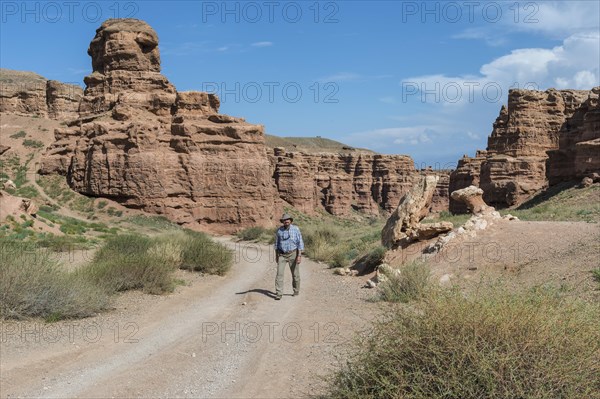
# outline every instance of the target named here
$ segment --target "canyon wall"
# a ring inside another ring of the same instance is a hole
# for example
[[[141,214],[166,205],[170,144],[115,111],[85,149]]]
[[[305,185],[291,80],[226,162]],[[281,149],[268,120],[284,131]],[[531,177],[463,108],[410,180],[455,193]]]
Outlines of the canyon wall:
[[[493,125],[493,130],[488,139],[487,151],[478,153],[475,158],[466,157],[459,161],[457,168],[450,176],[450,192],[477,183],[484,192],[484,200],[489,204],[500,208],[518,205],[549,185],[562,181],[579,179],[588,173],[600,171],[598,152],[600,138],[598,96],[600,87],[589,91],[581,90],[560,90],[550,89],[545,91],[513,90],[509,92],[508,107],[503,106],[498,117]],[[464,211],[463,206],[450,200],[450,210],[455,213]]]
[[[5,69],[0,69],[0,112],[11,113],[23,115],[32,115],[59,120],[77,118],[79,103],[83,93],[83,89],[77,85],[63,83],[53,80],[48,80],[41,76],[31,72],[17,71]]]

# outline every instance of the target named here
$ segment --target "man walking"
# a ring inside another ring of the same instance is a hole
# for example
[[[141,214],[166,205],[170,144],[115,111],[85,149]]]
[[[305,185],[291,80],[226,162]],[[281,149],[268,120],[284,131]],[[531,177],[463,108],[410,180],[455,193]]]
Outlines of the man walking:
[[[276,232],[275,246],[277,267],[277,272],[275,284],[276,290],[276,300],[282,299],[284,280],[285,265],[289,264],[293,280],[293,295],[298,297],[300,290],[300,278],[299,265],[301,262],[304,245],[300,230],[297,226],[292,225],[293,219],[289,214],[284,213],[279,221],[283,224]]]

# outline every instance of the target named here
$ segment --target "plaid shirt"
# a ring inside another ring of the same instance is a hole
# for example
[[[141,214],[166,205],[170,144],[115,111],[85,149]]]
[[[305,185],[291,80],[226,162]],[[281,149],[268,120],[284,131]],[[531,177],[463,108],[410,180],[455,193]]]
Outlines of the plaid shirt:
[[[290,225],[287,231],[283,226],[278,229],[276,233],[276,238],[274,246],[276,251],[283,252],[288,252],[293,251],[297,249],[304,250],[304,244],[301,233],[299,228],[294,225]]]

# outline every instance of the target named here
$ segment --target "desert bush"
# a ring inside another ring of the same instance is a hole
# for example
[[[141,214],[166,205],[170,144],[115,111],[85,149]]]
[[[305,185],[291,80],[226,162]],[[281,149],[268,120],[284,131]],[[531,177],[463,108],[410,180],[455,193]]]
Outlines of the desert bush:
[[[356,350],[342,368],[332,378],[327,398],[396,398],[411,399],[448,398],[463,399],[498,398],[565,399],[600,398],[600,330],[598,324],[600,317],[600,305],[579,300],[546,290],[535,290],[516,294],[495,288],[480,291],[472,295],[466,295],[457,291],[443,291],[432,294],[417,306],[399,306],[384,320],[376,323],[372,331],[357,340]]]
[[[188,230],[185,230],[183,234],[178,235],[182,237],[178,240],[182,248],[182,254],[183,260],[180,268],[211,274],[224,275],[231,267],[233,263],[233,252],[221,244],[213,241],[205,234]]]
[[[346,255],[349,250],[349,241],[340,240],[340,233],[331,227],[324,225],[319,225],[315,226],[310,226],[303,231],[303,237],[305,245],[305,249],[306,255],[315,260],[327,263],[331,267],[345,267],[349,265],[350,259]]]
[[[597,269],[592,270],[592,277],[599,285],[600,283],[600,268],[595,268]],[[600,286],[599,287],[600,289]]]
[[[236,233],[236,235],[240,240],[247,241],[269,243],[274,243],[275,238],[275,234],[273,229],[269,229],[262,227],[257,226],[244,229]]]
[[[20,319],[30,317],[41,317],[56,320],[64,318],[87,317],[106,308],[108,304],[108,297],[104,292],[90,282],[75,275],[63,271],[47,250],[40,250],[30,243],[1,240],[0,245],[0,268],[2,277],[0,281],[0,317],[5,318],[13,318]]]
[[[17,139],[26,137],[26,132],[22,130],[9,136],[10,138]]]
[[[80,269],[79,273],[85,278],[90,280],[110,293],[134,289],[142,289],[145,293],[158,294],[172,291],[174,287],[171,275],[175,269],[174,265],[164,261],[162,257],[153,256],[149,251],[154,243],[150,238],[138,235],[130,234],[109,238],[105,243],[96,253],[91,263]]]
[[[428,266],[421,262],[415,261],[408,264],[401,269],[399,274],[393,273],[390,275],[386,275],[387,279],[378,286],[379,299],[388,302],[400,302],[405,303],[416,300],[422,299],[427,294],[429,287],[429,282],[430,272]]]
[[[25,139],[23,142],[23,144],[25,147],[36,148],[38,149],[46,147],[42,144],[44,143],[38,140]]]
[[[49,233],[44,234],[40,234],[39,238],[36,241],[37,245],[42,248],[46,248],[52,251],[59,252],[69,251],[75,249],[86,249],[91,247],[91,242],[83,236],[73,236],[71,235],[59,236]]]

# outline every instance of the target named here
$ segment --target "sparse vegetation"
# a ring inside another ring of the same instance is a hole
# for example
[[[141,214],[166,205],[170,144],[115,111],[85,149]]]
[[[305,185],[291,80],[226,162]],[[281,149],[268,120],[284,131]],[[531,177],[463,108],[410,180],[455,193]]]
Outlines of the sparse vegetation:
[[[102,291],[90,282],[75,275],[63,271],[47,250],[41,250],[31,243],[26,243],[9,240],[0,240],[0,255],[2,259],[0,266],[2,277],[0,281],[0,317],[5,318],[11,318],[20,319],[28,317],[40,317],[55,320],[64,318],[87,317],[106,308],[109,300]]]
[[[182,249],[182,261],[181,268],[211,274],[224,275],[231,267],[233,263],[233,252],[222,245],[211,240],[206,234],[187,230],[182,233],[176,234],[175,237],[177,237]]]
[[[245,241],[258,242],[270,244],[274,243],[275,235],[275,229],[269,229],[262,227],[251,227],[239,231],[236,235],[239,239]]]
[[[600,288],[600,267],[592,270],[592,277],[599,285],[599,290]]]
[[[44,143],[38,140],[25,139],[23,142],[24,147],[40,149],[45,147]]]
[[[130,234],[111,238],[97,251],[91,263],[76,272],[85,279],[89,279],[102,288],[109,294],[132,289],[141,289],[145,292],[155,294],[172,291],[174,287],[171,276],[175,266],[166,262],[162,258],[152,255],[148,252],[153,243],[150,238],[139,235]]]
[[[572,183],[563,183],[554,186],[515,209],[501,211],[502,215],[509,213],[520,218],[521,220],[536,221],[579,221],[592,222],[596,223],[600,222],[600,186],[595,185],[585,188],[575,188]]]
[[[22,130],[9,136],[10,138],[17,139],[26,137],[26,132]]]
[[[363,258],[380,245],[380,233],[383,226],[383,219],[366,217],[357,215],[357,219],[340,219],[324,213],[318,217],[310,217],[293,211],[297,218],[294,223],[300,227],[304,238],[306,254],[312,259],[326,263],[331,267],[347,267],[352,263]]]
[[[438,215],[424,218],[423,222],[441,222],[443,221],[452,222],[455,227],[458,227],[464,224],[472,216],[469,214],[453,214],[448,211],[441,211]]]
[[[412,306],[399,305],[390,313],[388,318],[376,324],[371,334],[365,336],[357,342],[356,351],[342,368],[332,379],[327,398],[474,398],[597,398],[600,390],[600,330],[597,325],[600,318],[600,305],[581,301],[556,292],[540,289],[516,294],[493,288],[481,290],[471,295],[455,291],[440,291],[427,295],[422,302]]]
[[[406,303],[424,298],[430,288],[429,283],[430,272],[426,264],[416,261],[406,265],[401,269],[399,274],[393,273],[390,275],[385,275],[387,279],[378,286],[379,292],[379,299],[388,302],[397,302]]]

